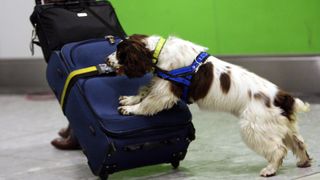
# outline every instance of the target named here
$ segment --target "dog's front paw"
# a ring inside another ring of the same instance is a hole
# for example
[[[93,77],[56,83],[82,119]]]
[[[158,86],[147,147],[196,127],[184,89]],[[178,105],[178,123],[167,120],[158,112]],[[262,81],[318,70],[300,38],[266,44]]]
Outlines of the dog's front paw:
[[[141,97],[139,96],[120,96],[119,99],[119,104],[122,106],[127,106],[134,105],[140,102],[141,102]]]
[[[272,167],[267,167],[263,169],[262,169],[260,173],[260,176],[265,177],[270,177],[276,175],[276,169],[275,169]]]
[[[119,101],[121,101],[129,97],[130,96],[119,96]]]
[[[118,112],[123,115],[130,116],[128,115],[133,115],[133,114],[130,110],[130,106],[122,106],[118,107]]]
[[[123,106],[127,105],[127,99],[130,97],[126,96],[120,96],[119,99],[119,105]]]

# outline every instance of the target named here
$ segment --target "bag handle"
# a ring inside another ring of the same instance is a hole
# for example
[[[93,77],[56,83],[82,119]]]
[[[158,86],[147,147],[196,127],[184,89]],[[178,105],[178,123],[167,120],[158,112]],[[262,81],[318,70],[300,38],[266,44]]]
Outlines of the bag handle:
[[[37,5],[41,5],[42,4],[41,0],[35,0],[35,4]]]
[[[125,39],[126,36],[122,34],[125,34],[121,32],[123,31],[119,29],[116,29],[113,27],[102,18],[97,14],[89,7],[83,7],[86,9],[95,17],[102,23],[107,27],[111,29],[112,30],[117,33],[117,34],[121,39]]]
[[[49,1],[49,3],[68,3],[66,4],[71,3],[75,3],[86,2],[86,0],[50,0],[52,1],[48,0],[47,1]],[[35,0],[35,4],[38,5],[42,5],[42,0],[41,0]],[[44,4],[48,3],[46,1],[47,0],[43,0],[44,2]]]

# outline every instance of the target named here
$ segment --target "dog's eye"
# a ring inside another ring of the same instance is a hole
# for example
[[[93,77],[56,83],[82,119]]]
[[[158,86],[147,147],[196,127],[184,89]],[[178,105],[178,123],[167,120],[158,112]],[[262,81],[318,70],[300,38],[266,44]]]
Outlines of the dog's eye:
[[[116,57],[119,61],[120,59],[120,52],[118,50],[116,53]]]

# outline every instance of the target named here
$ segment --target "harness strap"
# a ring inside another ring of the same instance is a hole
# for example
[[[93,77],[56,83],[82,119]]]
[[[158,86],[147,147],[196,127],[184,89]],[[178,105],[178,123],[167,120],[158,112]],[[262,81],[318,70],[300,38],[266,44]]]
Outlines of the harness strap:
[[[180,84],[187,86],[190,86],[191,82],[190,81],[192,77],[192,75],[186,76],[185,77],[181,76],[182,77],[174,75],[172,75],[169,71],[168,73],[159,71],[156,72],[158,76],[159,77],[163,79],[168,80],[179,83]]]
[[[197,72],[199,67],[203,64],[210,55],[209,54],[205,52],[201,52],[196,58],[191,65],[184,67],[172,70],[168,72],[164,71],[159,68],[156,68],[156,72],[157,76],[163,79],[171,81],[182,85],[183,87],[183,93],[181,98],[184,102],[189,103],[188,98],[189,86],[191,85],[191,81],[193,77],[193,75]]]
[[[60,105],[64,113],[65,109],[66,100],[69,94],[71,89],[75,83],[80,78],[82,78],[94,76],[111,73],[113,72],[113,70],[105,64],[100,64],[96,66],[92,66],[76,70],[72,71],[68,76],[65,82],[63,90],[61,96],[60,101]]]
[[[155,48],[152,61],[154,73],[159,77],[163,79],[168,80],[172,82],[174,82],[183,86],[183,91],[181,99],[186,103],[190,103],[188,100],[189,86],[191,85],[191,81],[193,77],[193,75],[197,72],[199,67],[203,64],[210,55],[209,54],[205,52],[201,52],[196,58],[191,65],[184,67],[172,70],[168,72],[161,69],[156,66],[160,54],[166,41],[164,38],[160,37],[160,38]]]

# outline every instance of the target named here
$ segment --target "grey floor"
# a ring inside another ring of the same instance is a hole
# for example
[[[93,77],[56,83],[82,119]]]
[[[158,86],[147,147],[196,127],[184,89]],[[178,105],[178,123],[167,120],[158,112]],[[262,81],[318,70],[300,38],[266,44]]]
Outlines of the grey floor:
[[[0,179],[8,179],[12,180],[21,179],[29,180],[34,179],[48,180],[97,179],[90,171],[86,163],[86,159],[80,151],[60,151],[54,148],[50,145],[50,141],[57,136],[57,131],[62,127],[66,125],[67,121],[61,112],[57,101],[50,96],[0,95]],[[194,117],[193,121],[195,125],[197,138],[191,143],[188,154],[178,170],[172,170],[170,165],[158,165],[130,170],[112,174],[109,179],[185,179],[189,180],[202,179],[265,179],[258,176],[259,170],[266,165],[265,160],[248,149],[241,140],[239,133],[238,120],[230,115],[222,113],[212,113],[202,112],[195,106],[190,106]],[[301,169],[295,167],[295,157],[289,153],[277,176],[268,179],[301,179],[305,180],[314,179],[320,179],[320,142],[319,138],[320,130],[320,106],[319,101],[309,97],[309,101],[313,102],[311,112],[300,115],[301,120],[300,122],[301,132],[309,146],[309,153],[314,159],[313,166],[309,168]]]

